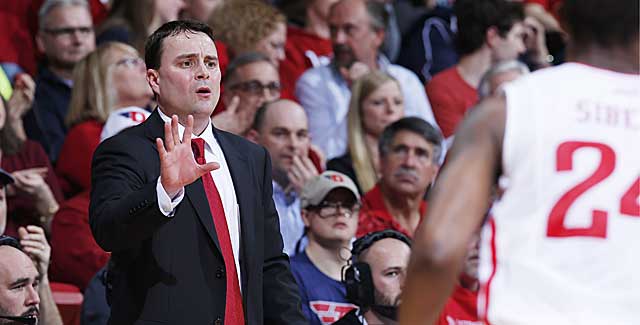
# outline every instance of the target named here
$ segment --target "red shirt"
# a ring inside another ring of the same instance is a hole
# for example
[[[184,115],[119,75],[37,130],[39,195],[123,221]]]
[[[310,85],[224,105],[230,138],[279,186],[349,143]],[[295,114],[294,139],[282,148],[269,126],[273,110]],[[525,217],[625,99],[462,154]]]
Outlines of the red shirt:
[[[388,229],[392,229],[400,232],[411,238],[413,234],[413,230],[409,231],[403,228],[390,213],[385,205],[382,192],[380,188],[380,184],[375,184],[377,185],[362,197],[362,207],[360,211],[358,227],[356,237],[360,237],[372,232]],[[427,205],[426,201],[422,201],[419,208],[419,212],[422,219],[427,209]]]
[[[288,26],[287,31],[287,39],[285,45],[285,53],[286,57],[284,61],[280,62],[279,72],[281,85],[283,90],[283,97],[290,96],[287,94],[294,94],[295,90],[295,85],[298,79],[306,70],[319,65],[325,61],[324,63],[328,63],[329,59],[332,55],[332,44],[330,40],[317,36],[297,27]]]
[[[68,132],[60,152],[55,171],[57,175],[63,192],[67,198],[72,196],[86,189],[90,189],[91,183],[91,165],[93,154],[100,142],[100,136],[104,124],[100,123],[95,120],[89,120],[80,123],[72,127]]]
[[[477,307],[477,291],[471,291],[457,284],[454,292],[448,300],[438,319],[438,325],[453,325],[460,324],[469,325],[474,323],[483,324],[478,320]]]
[[[463,118],[468,109],[477,103],[478,99],[477,90],[463,80],[457,69],[456,65],[435,75],[433,79],[426,84],[426,90],[436,121],[440,127],[445,138],[447,138],[454,134],[456,128]]]
[[[109,253],[104,252],[97,244],[94,239],[89,224],[89,213],[90,191],[87,190],[70,199],[60,206],[59,210],[55,215],[52,222],[51,241],[52,252],[51,257],[51,264],[49,272],[52,280],[72,284],[83,290],[97,271],[105,265],[109,257]]]

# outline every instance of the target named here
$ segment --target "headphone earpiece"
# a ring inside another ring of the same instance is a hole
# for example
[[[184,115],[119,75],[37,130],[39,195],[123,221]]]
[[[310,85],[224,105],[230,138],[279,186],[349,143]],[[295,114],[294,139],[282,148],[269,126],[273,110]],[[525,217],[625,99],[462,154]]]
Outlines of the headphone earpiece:
[[[346,288],[346,294],[347,300],[364,309],[374,304],[374,288],[372,279],[370,266],[366,263],[362,262],[356,262],[349,265],[345,272],[343,281]]]

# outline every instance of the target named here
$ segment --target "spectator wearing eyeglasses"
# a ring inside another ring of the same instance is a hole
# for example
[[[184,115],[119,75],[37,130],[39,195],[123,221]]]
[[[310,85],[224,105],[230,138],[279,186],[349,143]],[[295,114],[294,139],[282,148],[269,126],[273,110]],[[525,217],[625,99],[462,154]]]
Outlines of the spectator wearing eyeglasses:
[[[36,43],[38,48],[44,55],[44,64],[40,67],[36,81],[35,101],[32,109],[24,117],[25,129],[28,137],[39,142],[44,148],[52,162],[56,161],[67,131],[65,121],[71,96],[72,80],[72,72],[75,64],[95,49],[95,38],[92,20],[88,5],[86,0],[46,0],[40,9],[38,17],[39,21],[39,30],[36,36]]]
[[[237,57],[229,63],[222,81],[224,89],[221,95],[223,104],[227,108],[223,112],[214,115],[213,122],[216,127],[244,137],[249,130],[259,107],[265,103],[280,98],[280,82],[278,72],[271,60],[266,55],[256,52],[247,52]]]
[[[302,216],[308,238],[308,245],[304,251],[294,256],[291,260],[291,269],[299,287],[302,300],[302,309],[310,324],[331,324],[356,307],[352,304],[347,302],[345,286],[341,282],[343,269],[347,264],[350,254],[351,243],[355,235],[358,221],[357,217],[360,206],[358,190],[353,181],[346,175],[333,171],[326,171],[306,183],[301,194]]]
[[[439,170],[439,163],[442,152],[442,137],[440,132],[426,121],[415,117],[407,117],[394,122],[385,128],[379,140],[379,155],[381,176],[377,185],[363,196],[357,233],[358,237],[380,230],[391,229],[401,232],[407,236],[412,237],[416,229],[426,212],[427,204],[424,198],[427,191],[434,180]]]

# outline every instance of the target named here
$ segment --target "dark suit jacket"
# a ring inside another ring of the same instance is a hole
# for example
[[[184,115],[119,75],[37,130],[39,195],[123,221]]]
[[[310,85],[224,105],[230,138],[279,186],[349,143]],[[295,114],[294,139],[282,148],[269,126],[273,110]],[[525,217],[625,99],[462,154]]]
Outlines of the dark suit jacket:
[[[158,208],[156,188],[160,165],[155,139],[163,136],[163,122],[156,110],[147,121],[107,140],[98,147],[93,158],[90,215],[91,229],[98,244],[107,251],[111,251],[115,267],[109,277],[112,281],[112,311],[110,324],[223,324],[226,285],[224,264],[207,199],[201,179],[185,187],[185,196],[171,218],[164,216]],[[240,212],[240,265],[244,312],[247,324],[308,324],[302,315],[296,283],[290,271],[288,258],[282,251],[283,247],[277,214],[272,199],[271,165],[267,150],[240,137],[214,129],[214,134],[224,153],[233,181]]]

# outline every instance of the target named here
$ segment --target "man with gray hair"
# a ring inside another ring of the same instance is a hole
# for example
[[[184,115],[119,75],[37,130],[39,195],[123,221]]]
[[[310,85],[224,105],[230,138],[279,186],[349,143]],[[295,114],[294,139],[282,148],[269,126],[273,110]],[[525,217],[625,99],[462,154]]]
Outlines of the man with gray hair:
[[[427,207],[425,195],[439,171],[442,152],[442,135],[437,129],[424,120],[414,117],[407,117],[394,122],[385,128],[379,140],[379,148],[381,177],[377,185],[363,196],[358,228],[357,237],[363,236],[371,232],[392,229],[411,237],[425,214]]]
[[[478,95],[480,100],[495,94],[502,84],[516,79],[523,75],[529,74],[530,72],[529,68],[523,63],[517,60],[509,60],[505,61],[502,61],[495,64],[483,75],[478,88]]]
[[[67,131],[65,120],[71,96],[72,80],[72,72],[75,64],[95,49],[95,39],[92,19],[90,13],[88,4],[86,0],[46,0],[40,9],[39,14],[39,28],[36,38],[36,43],[40,52],[44,53],[45,60],[39,69],[33,108],[24,118],[25,129],[28,137],[41,143],[52,162],[55,162]]]
[[[384,39],[388,16],[383,3],[376,1],[354,0],[342,0],[332,5],[329,14],[329,24],[334,52],[334,58],[329,65],[314,68],[304,73],[297,82],[295,95],[307,113],[310,122],[309,129],[313,143],[320,147],[329,159],[345,154],[347,146],[347,112],[351,94],[350,87],[352,82],[370,70],[378,69],[386,72],[399,81],[404,99],[406,116],[417,116],[426,120],[435,125],[435,120],[423,87],[417,76],[405,68],[393,64],[379,51]]]

